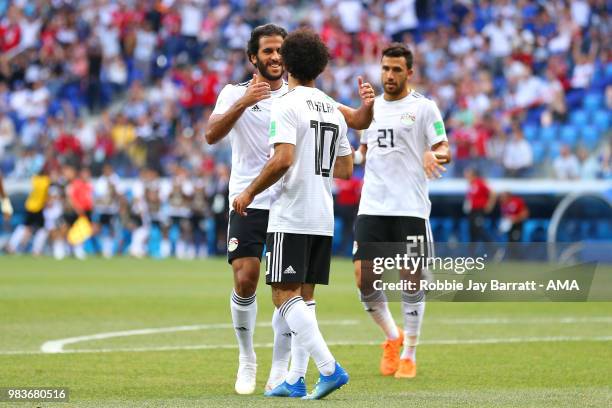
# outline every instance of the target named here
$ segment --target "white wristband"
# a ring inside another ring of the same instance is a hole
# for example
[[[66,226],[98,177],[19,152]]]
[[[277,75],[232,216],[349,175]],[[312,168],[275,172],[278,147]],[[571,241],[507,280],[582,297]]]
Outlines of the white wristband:
[[[364,157],[361,151],[360,150],[356,150],[354,153],[354,163],[355,165],[359,165],[363,163],[364,159]]]

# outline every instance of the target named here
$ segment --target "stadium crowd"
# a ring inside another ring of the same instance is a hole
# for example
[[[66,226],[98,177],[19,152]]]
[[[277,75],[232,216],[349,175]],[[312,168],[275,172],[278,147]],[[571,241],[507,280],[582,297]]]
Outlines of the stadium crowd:
[[[608,39],[612,36],[612,4],[605,0],[542,1],[512,0],[470,0],[442,1],[406,0],[328,0],[306,1],[284,0],[148,0],[144,1],[100,0],[0,0],[0,171],[7,179],[27,179],[42,175],[50,177],[50,185],[61,184],[68,167],[87,179],[111,172],[115,178],[135,178],[142,191],[126,190],[115,203],[136,209],[141,198],[165,203],[177,187],[185,198],[203,204],[197,217],[218,218],[219,245],[224,246],[222,219],[227,217],[227,203],[219,201],[226,192],[231,153],[227,141],[211,146],[202,137],[220,88],[227,82],[238,83],[250,77],[252,69],[243,52],[252,27],[269,21],[291,29],[307,25],[318,31],[332,53],[332,62],[320,81],[320,87],[344,105],[358,106],[356,79],[361,74],[379,88],[379,62],[382,46],[392,40],[407,43],[415,53],[413,88],[435,99],[443,114],[455,158],[449,176],[461,177],[465,169],[473,166],[488,177],[551,177],[563,179],[612,178],[610,124],[612,120],[612,53]],[[199,230],[193,210],[188,217],[166,214],[160,224],[164,243],[172,220],[185,237]],[[349,208],[358,198],[359,181],[337,186]],[[146,231],[134,232],[148,220],[133,224],[133,237],[145,243]],[[165,242],[160,252],[169,251]]]

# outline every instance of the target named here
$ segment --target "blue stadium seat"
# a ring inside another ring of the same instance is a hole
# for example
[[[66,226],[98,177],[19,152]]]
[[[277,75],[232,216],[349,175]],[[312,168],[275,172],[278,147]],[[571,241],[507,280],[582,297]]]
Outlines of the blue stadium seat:
[[[570,146],[574,146],[575,145],[578,138],[578,130],[579,129],[574,126],[570,125],[566,125],[561,128],[560,135],[560,141]]]
[[[597,127],[600,131],[605,132],[610,129],[610,119],[611,115],[610,111],[606,110],[597,110],[593,115],[593,119],[592,121],[593,125]]]
[[[150,229],[150,233],[147,248],[148,255],[156,259],[161,259],[161,253],[160,249],[163,236],[161,230],[155,226]]]
[[[557,130],[558,130],[556,126],[550,126],[548,127],[544,127],[540,129],[539,136],[539,140],[545,143],[551,143],[555,141],[557,137]]]
[[[597,93],[593,92],[586,95],[583,103],[583,107],[587,110],[591,112],[601,108],[603,104],[603,97],[602,93],[597,92]]]
[[[523,128],[523,132],[526,139],[527,140],[531,142],[532,141],[536,139],[538,135],[538,127],[533,125],[525,125]]]
[[[598,129],[594,126],[587,126],[582,129],[581,133],[582,137],[581,141],[587,148],[592,150],[596,147],[599,142],[600,138],[600,133]]]
[[[597,223],[596,224],[596,238],[603,240],[612,240],[612,222],[608,219],[599,219]]]
[[[578,127],[582,127],[587,125],[589,121],[588,115],[587,111],[583,110],[575,110],[577,111],[573,111],[570,115],[570,123],[575,126]]]
[[[533,154],[533,157],[535,162],[541,162],[544,158],[544,156],[546,151],[545,144],[541,141],[536,140],[532,142],[531,143],[532,150]]]
[[[559,143],[552,143],[548,145],[548,154],[550,159],[553,159],[560,155],[561,144]]]
[[[525,221],[523,229],[523,241],[530,242],[545,242],[548,228],[549,221],[545,219],[530,219]]]
[[[608,63],[606,66],[605,70],[605,74],[606,80],[608,83],[612,82],[612,63]]]

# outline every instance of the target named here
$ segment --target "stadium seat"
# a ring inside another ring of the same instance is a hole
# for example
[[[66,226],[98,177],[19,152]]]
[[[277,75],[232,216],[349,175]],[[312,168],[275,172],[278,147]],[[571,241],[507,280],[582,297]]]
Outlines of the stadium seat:
[[[592,150],[596,147],[599,142],[600,138],[600,133],[595,126],[587,126],[582,129],[581,134],[582,136],[581,141],[587,148]]]
[[[606,80],[608,83],[612,82],[612,63],[608,63],[606,66],[605,70],[605,74]]]
[[[458,240],[461,242],[470,242],[469,223],[467,219],[466,218],[462,218],[459,223],[458,234]]]
[[[570,123],[575,126],[578,127],[582,127],[587,125],[589,121],[588,115],[587,111],[583,110],[575,110],[577,111],[573,111],[570,115]]]
[[[605,132],[609,130],[610,124],[610,119],[611,113],[607,110],[598,110],[593,114],[593,118],[592,122],[594,126],[596,126],[600,131]]]
[[[526,139],[527,140],[531,142],[532,141],[536,139],[538,135],[538,127],[533,125],[525,125],[523,128],[523,132]]]
[[[586,95],[583,103],[583,107],[587,110],[592,112],[597,110],[601,108],[602,106],[603,99],[603,95],[602,94],[598,92],[598,93],[593,92]]]
[[[548,228],[548,221],[544,219],[532,219],[525,221],[523,229],[523,240],[526,240],[528,242],[545,242]]]
[[[161,259],[161,252],[160,250],[162,238],[162,231],[157,227],[155,226],[150,229],[150,232],[147,249],[148,254],[155,259]]]
[[[596,238],[603,240],[612,240],[612,222],[608,219],[600,219],[596,224]]]
[[[550,159],[553,159],[560,155],[561,144],[559,143],[552,143],[548,145],[548,155]]]
[[[579,109],[582,105],[584,99],[585,93],[585,89],[576,88],[578,89],[572,89],[567,92],[566,97],[566,104],[570,112],[575,109]]]
[[[557,132],[558,130],[556,126],[551,126],[547,127],[543,127],[540,129],[539,136],[539,140],[545,143],[551,143],[555,141],[557,137]]]
[[[545,110],[543,107],[532,107],[532,108],[526,110],[526,116],[525,120],[529,123],[539,123],[540,119],[542,115]]]
[[[569,219],[561,222],[558,228],[557,237],[558,242],[576,242],[581,240],[581,232],[580,227],[582,223],[582,220],[576,219]]]
[[[536,141],[531,142],[532,151],[535,163],[536,162],[541,162],[544,158],[546,151],[546,150],[545,146],[543,142],[538,140],[534,140]]]
[[[566,125],[561,128],[560,133],[560,141],[570,146],[570,147],[575,145],[578,138],[578,128],[574,126],[570,125]]]

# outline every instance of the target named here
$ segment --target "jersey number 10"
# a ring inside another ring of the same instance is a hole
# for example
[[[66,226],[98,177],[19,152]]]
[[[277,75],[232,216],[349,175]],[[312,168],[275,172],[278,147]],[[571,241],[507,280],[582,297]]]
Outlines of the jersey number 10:
[[[319,122],[315,120],[310,120],[310,128],[314,130],[315,144],[315,174],[324,177],[330,177],[335,156],[336,144],[339,134],[339,127],[337,124],[326,122]]]

